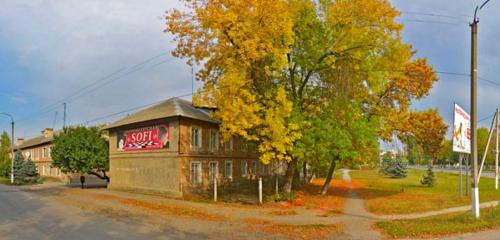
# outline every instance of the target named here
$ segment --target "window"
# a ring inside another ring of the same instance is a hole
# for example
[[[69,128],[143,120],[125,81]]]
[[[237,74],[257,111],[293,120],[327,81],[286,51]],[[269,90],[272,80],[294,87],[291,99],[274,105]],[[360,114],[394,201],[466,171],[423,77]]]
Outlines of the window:
[[[219,134],[218,130],[212,129],[210,131],[210,136],[209,147],[211,151],[216,152],[218,151],[219,147]]]
[[[212,182],[217,178],[218,178],[218,162],[209,162],[209,181]]]
[[[31,151],[30,149],[30,159],[35,160],[34,152],[33,148]]]
[[[252,174],[256,175],[257,173],[257,162],[256,161],[252,161]]]
[[[241,164],[241,176],[245,177],[246,175],[247,177],[248,169],[248,162],[246,161],[242,161]]]
[[[41,175],[46,175],[45,165],[44,167],[42,164],[42,168]]]
[[[240,143],[240,147],[242,152],[248,152],[248,141],[242,139]]]
[[[197,185],[202,183],[202,166],[201,162],[196,161],[192,161],[194,162],[191,162],[190,171],[190,182],[193,184]]]
[[[43,158],[46,158],[47,156],[47,149],[44,147],[42,150],[42,154]]]
[[[233,137],[230,137],[229,140],[225,141],[224,144],[225,151],[229,152],[233,150]]]
[[[260,175],[264,175],[265,173],[266,164],[265,166],[263,163],[259,163],[259,173]]]
[[[51,154],[53,147],[49,147],[48,151],[49,149],[48,154],[48,156],[51,158],[52,157]]]
[[[231,161],[226,161],[225,164],[225,177],[231,181],[232,181],[233,177],[233,162]]]
[[[202,138],[202,130],[201,128],[196,126],[192,126],[191,129],[191,147],[194,148],[201,148],[202,144],[201,142]]]
[[[60,169],[58,168],[56,168],[55,172],[56,170],[56,176],[58,176],[59,178],[61,171],[60,173]]]
[[[46,175],[49,176],[51,175],[51,168],[49,165],[46,169],[47,171]]]

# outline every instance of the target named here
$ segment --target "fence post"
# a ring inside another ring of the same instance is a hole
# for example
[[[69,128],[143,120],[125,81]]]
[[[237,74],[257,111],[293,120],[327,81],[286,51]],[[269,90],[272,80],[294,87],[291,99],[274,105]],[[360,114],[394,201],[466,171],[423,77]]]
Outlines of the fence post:
[[[258,191],[259,189],[259,204],[262,204],[262,177],[259,177],[259,184],[258,189],[259,187]]]
[[[217,202],[217,177],[215,177],[214,180],[214,201]]]

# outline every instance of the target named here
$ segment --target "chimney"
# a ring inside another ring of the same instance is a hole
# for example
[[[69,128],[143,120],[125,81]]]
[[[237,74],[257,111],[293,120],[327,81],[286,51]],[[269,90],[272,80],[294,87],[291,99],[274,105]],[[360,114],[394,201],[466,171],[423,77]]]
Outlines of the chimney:
[[[22,146],[24,143],[24,138],[17,138],[16,146],[17,145],[18,146]]]
[[[43,130],[43,134],[46,139],[53,138],[53,129],[51,128],[46,128]]]

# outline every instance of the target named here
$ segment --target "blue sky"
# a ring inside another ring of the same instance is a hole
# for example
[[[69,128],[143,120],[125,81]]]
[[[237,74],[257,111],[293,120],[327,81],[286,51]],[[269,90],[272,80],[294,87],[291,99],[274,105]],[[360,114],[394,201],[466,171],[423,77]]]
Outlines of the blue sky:
[[[68,103],[67,124],[77,124],[126,109],[191,92],[191,70],[182,60],[173,59],[167,52],[173,48],[170,35],[163,33],[165,10],[182,6],[177,0],[117,1],[38,0],[26,1],[0,0],[0,110],[13,114],[19,121],[17,125],[17,136],[28,137],[39,134],[44,127],[60,128],[62,124],[62,99]],[[414,46],[418,57],[427,57],[436,70],[442,72],[469,73],[470,55],[470,29],[467,23],[471,20],[474,7],[482,1],[462,0],[391,0],[403,14],[398,20],[405,24],[404,40]],[[479,42],[479,76],[500,83],[496,77],[500,71],[500,45],[496,43],[500,36],[500,32],[496,26],[500,23],[500,3],[493,1],[480,13]],[[451,123],[453,102],[459,103],[469,110],[469,77],[440,74],[441,79],[426,99],[413,103],[415,109],[438,108],[447,122]],[[489,116],[498,105],[500,87],[484,81],[479,81],[479,118]],[[80,97],[65,99],[95,81],[97,90],[79,92]],[[0,130],[10,128],[7,118],[0,117]],[[110,122],[123,114],[92,123]],[[132,66],[147,59],[151,60],[139,66]],[[488,121],[482,121],[483,126],[489,125]],[[108,78],[102,79],[113,73],[117,73]],[[438,17],[430,14],[447,16]]]

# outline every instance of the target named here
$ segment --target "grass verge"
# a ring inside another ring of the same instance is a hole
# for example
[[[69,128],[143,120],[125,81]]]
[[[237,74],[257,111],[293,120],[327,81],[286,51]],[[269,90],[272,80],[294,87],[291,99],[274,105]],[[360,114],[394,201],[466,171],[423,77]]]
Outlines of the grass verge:
[[[481,217],[478,221],[473,217],[470,211],[457,213],[452,213],[417,219],[401,220],[395,220],[380,222],[376,223],[377,228],[381,229],[386,234],[393,238],[420,237],[418,238],[433,237],[461,233],[478,231],[492,228],[500,226],[500,207],[495,207],[481,209]]]
[[[369,212],[381,215],[388,214],[410,214],[466,205],[470,204],[470,196],[459,196],[459,175],[450,173],[435,172],[437,180],[436,186],[432,187],[427,187],[420,184],[420,180],[425,172],[420,170],[408,170],[408,175],[406,178],[396,179],[389,178],[381,174],[376,170],[363,170],[359,171],[351,171],[352,178],[362,183],[364,188],[359,189],[359,194],[365,201],[365,206]],[[482,178],[479,187],[481,192],[480,197],[481,202],[500,200],[500,196],[494,188],[494,179],[486,178]]]
[[[0,184],[10,185],[10,179],[2,177],[0,177]]]

